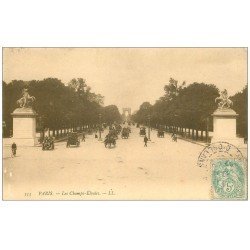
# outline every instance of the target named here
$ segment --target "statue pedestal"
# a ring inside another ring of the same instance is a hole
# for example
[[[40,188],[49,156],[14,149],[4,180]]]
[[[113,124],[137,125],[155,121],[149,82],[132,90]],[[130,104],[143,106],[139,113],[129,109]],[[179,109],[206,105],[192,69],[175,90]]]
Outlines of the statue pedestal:
[[[236,137],[236,119],[238,115],[234,110],[227,108],[225,109],[218,109],[212,114],[213,118],[213,135],[211,143],[218,142],[218,141],[223,142],[227,142],[232,144],[236,146],[244,143],[243,139]]]
[[[31,108],[16,108],[12,114],[11,114],[13,118],[13,142],[14,142],[19,146],[34,146],[37,144],[36,133],[36,117],[37,115],[35,111]]]

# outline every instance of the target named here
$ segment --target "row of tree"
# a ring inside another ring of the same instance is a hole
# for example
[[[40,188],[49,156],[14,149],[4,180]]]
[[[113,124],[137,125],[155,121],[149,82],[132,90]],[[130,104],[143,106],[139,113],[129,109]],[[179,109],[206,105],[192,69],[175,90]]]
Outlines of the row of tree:
[[[115,105],[103,106],[104,98],[101,94],[95,94],[82,78],[73,79],[67,84],[56,78],[48,78],[43,80],[34,80],[26,82],[21,80],[14,80],[7,84],[8,83],[3,82],[3,113],[4,129],[5,135],[9,135],[12,128],[12,120],[11,113],[18,107],[16,102],[21,96],[23,88],[28,88],[29,94],[36,98],[33,107],[38,114],[37,122],[38,124],[37,128],[40,130],[49,129],[53,131],[66,128],[70,128],[74,129],[86,125],[91,126],[95,126],[100,123],[107,123],[109,124],[121,121],[121,115],[118,109]]]
[[[185,82],[179,85],[177,80],[170,78],[169,82],[164,87],[165,94],[152,105],[148,102],[144,102],[140,107],[140,108],[133,116],[133,120],[138,123],[147,125],[150,121],[151,126],[158,128],[162,124],[166,127],[183,132],[183,129],[189,128],[189,134],[191,129],[192,138],[198,137],[198,131],[201,131],[203,137],[203,131],[209,130],[213,131],[211,114],[216,110],[217,106],[214,99],[219,96],[219,90],[215,85],[196,82],[187,86]],[[239,115],[237,123],[237,133],[247,138],[247,85],[243,90],[230,98],[234,103],[233,108]]]

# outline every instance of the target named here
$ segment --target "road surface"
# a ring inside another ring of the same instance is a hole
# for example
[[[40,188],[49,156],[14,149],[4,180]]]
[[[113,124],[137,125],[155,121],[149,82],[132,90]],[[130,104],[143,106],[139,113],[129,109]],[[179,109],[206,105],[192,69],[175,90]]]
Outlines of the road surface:
[[[128,200],[203,200],[210,199],[210,174],[208,169],[197,167],[197,159],[204,146],[180,140],[176,143],[171,141],[170,135],[165,135],[165,138],[157,138],[155,130],[151,132],[152,141],[148,143],[148,147],[144,147],[143,138],[139,136],[139,129],[133,126],[129,139],[118,139],[116,148],[105,148],[103,143],[94,138],[94,135],[86,135],[86,142],[81,142],[80,147],[66,148],[66,142],[59,142],[55,144],[55,151],[42,151],[41,147],[18,147],[16,158],[10,158],[10,147],[4,147],[3,158],[3,186],[4,190],[3,199],[8,200]]]

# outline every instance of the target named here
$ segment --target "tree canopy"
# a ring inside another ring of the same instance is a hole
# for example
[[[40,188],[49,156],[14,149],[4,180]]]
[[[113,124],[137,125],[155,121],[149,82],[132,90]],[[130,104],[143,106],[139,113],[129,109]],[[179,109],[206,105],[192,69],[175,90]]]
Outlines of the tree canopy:
[[[209,130],[212,130],[212,121],[211,114],[216,110],[217,106],[214,99],[219,96],[219,90],[215,85],[195,82],[187,86],[184,81],[180,86],[177,80],[170,78],[169,82],[164,87],[165,94],[157,100],[153,106],[149,102],[144,102],[133,116],[133,121],[143,124],[147,124],[149,114],[151,118],[151,125],[156,127],[159,125],[175,126],[199,130],[205,130],[207,123],[207,118],[209,122]],[[237,122],[237,133],[243,136],[247,136],[247,86],[242,91],[237,93],[233,96],[231,98],[234,104],[233,109],[239,114],[239,118]]]
[[[103,113],[102,111],[103,116],[103,120],[108,124],[110,125],[116,123],[114,122],[119,123],[120,123],[122,118],[121,119],[121,114],[120,114],[118,109],[117,106],[113,105],[108,105],[110,106],[103,107]]]
[[[247,97],[248,92],[247,87],[246,85],[243,90],[237,93],[233,96],[232,95],[231,99],[233,102],[233,108],[239,116],[237,122],[237,133],[242,136],[247,137],[248,131],[247,133],[248,128],[247,123],[247,105],[248,101]]]
[[[43,80],[24,81],[14,80],[7,84],[8,83],[3,82],[3,121],[5,121],[7,130],[12,129],[12,119],[11,114],[17,107],[16,101],[20,98],[23,88],[28,88],[29,94],[36,98],[33,108],[38,114],[38,124],[40,122],[44,128],[48,128],[52,130],[72,127],[95,124],[99,123],[99,114],[103,114],[103,122],[110,121],[119,120],[120,114],[117,107],[115,105],[103,107],[104,99],[102,95],[94,93],[83,78],[72,79],[67,85],[57,78],[47,78]]]
[[[151,114],[150,115],[151,119],[151,124],[154,126],[164,124],[162,125],[177,126],[191,128],[202,129],[205,125],[205,119],[216,109],[215,98],[219,96],[219,92],[215,85],[208,84],[202,83],[194,83],[187,86],[184,81],[179,87],[177,79],[170,78],[169,83],[166,85],[164,87],[165,94],[156,101],[154,105],[149,105],[144,102],[140,107],[139,111],[133,116],[135,121],[141,123],[146,123],[147,115]],[[145,105],[149,107],[145,112]]]

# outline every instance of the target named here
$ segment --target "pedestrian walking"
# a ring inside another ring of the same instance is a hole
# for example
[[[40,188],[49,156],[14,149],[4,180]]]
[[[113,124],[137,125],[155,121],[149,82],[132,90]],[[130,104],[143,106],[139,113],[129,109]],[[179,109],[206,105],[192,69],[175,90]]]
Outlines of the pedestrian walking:
[[[172,141],[177,142],[177,136],[175,132],[174,132],[171,137],[172,139]]]
[[[82,141],[86,142],[85,141],[85,133],[83,133],[82,136]]]
[[[147,146],[148,139],[146,135],[145,134],[144,141],[144,147],[148,147]]]
[[[11,157],[15,157],[16,155],[17,146],[15,142],[13,142],[11,146],[11,151],[12,149],[11,156]]]

